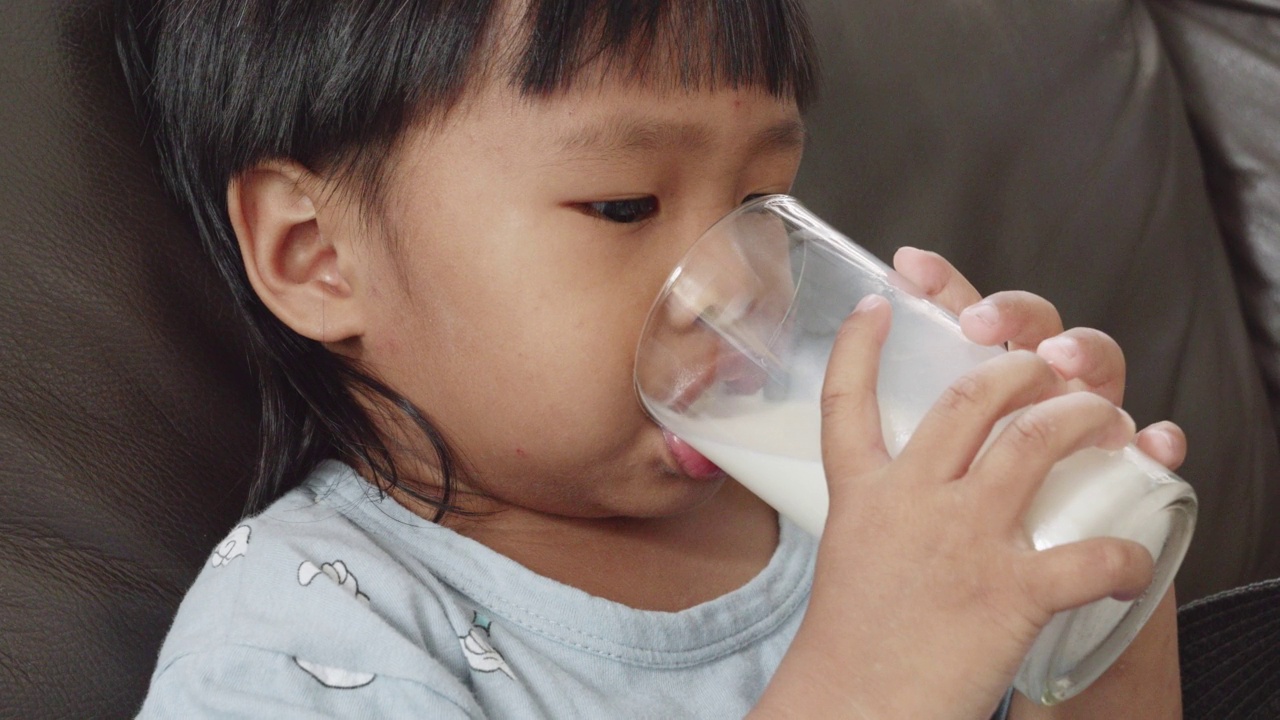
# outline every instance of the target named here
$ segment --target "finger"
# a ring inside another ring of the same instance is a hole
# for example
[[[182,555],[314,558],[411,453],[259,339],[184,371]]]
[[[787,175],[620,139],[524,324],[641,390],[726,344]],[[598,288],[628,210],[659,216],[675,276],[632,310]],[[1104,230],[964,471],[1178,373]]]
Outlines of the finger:
[[[967,279],[948,261],[939,254],[910,247],[902,247],[894,255],[893,262],[895,269],[914,284],[931,300],[954,314],[959,314],[964,308],[981,300],[981,295]]]
[[[827,368],[821,398],[822,418],[821,439],[823,463],[830,483],[835,484],[845,479],[858,476],[883,466],[889,459],[885,449],[876,394],[876,387],[881,349],[887,336],[891,319],[888,300],[878,295],[869,295],[861,301],[842,326],[836,338]]]
[[[899,456],[899,460],[914,469],[917,477],[939,481],[951,481],[964,475],[991,433],[994,424],[1001,418],[1018,409],[1061,393],[1065,390],[1065,382],[1042,360],[1033,354],[1024,351],[1000,355],[986,362],[948,387],[923,419]]]
[[[1011,350],[1035,348],[1044,340],[1063,332],[1062,320],[1055,306],[1047,300],[1030,292],[1020,291],[1006,291],[992,294],[976,304],[966,307],[959,315],[960,326],[968,339],[983,345],[993,345],[1007,343]]]
[[[1132,418],[1120,408],[1093,393],[1073,392],[1048,399],[1033,405],[1015,416],[1000,432],[985,453],[975,461],[969,475],[971,482],[980,482],[989,487],[1000,499],[998,506],[1009,509],[1010,517],[1020,517],[1053,465],[1076,451],[1093,446],[1114,450],[1124,447],[1133,437],[1135,428]]]
[[[1094,392],[1119,405],[1123,401],[1126,379],[1126,364],[1123,352],[1115,341],[1105,333],[1092,328],[1073,328],[1058,335],[1045,340],[1038,345],[1036,352],[1053,366],[1069,383],[1072,388]]]
[[[1153,578],[1153,560],[1148,550],[1139,543],[1115,538],[1096,538],[1036,551],[1029,551],[1013,567],[1024,590],[1038,607],[1049,614],[1071,609],[1108,597],[1129,601],[1140,596],[1149,586]]]
[[[1187,443],[1185,434],[1180,427],[1169,421],[1162,421],[1149,426],[1138,433],[1135,440],[1135,445],[1146,454],[1170,470],[1177,470],[1185,460],[1187,449]]]

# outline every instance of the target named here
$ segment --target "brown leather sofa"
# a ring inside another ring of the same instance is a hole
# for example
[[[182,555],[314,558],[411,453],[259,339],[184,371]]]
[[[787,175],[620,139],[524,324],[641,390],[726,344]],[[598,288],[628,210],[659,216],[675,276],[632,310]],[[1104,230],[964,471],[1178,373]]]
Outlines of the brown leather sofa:
[[[1171,416],[1187,429],[1192,449],[1183,473],[1201,493],[1201,527],[1178,583],[1183,600],[1280,573],[1280,447],[1273,425],[1280,385],[1280,9],[1275,0],[1245,2],[1097,0],[1093,2],[812,0],[828,78],[824,100],[811,117],[812,140],[796,195],[853,237],[885,255],[904,243],[941,250],[985,290],[1024,287],[1054,299],[1070,324],[1096,325],[1119,338],[1131,361],[1128,407],[1140,423]],[[110,0],[0,0],[0,555],[0,717],[114,717],[135,711],[171,615],[204,558],[239,516],[255,443],[255,391],[239,327],[189,228],[154,180],[154,160],[126,98],[111,39]]]

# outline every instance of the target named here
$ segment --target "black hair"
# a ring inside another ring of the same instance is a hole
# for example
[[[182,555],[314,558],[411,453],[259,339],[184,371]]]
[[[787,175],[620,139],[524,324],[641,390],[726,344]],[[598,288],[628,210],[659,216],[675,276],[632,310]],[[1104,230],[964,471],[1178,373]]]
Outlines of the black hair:
[[[816,72],[811,36],[798,0],[232,0],[117,0],[117,47],[130,91],[157,149],[164,183],[187,211],[248,327],[261,394],[261,447],[247,508],[251,513],[300,483],[322,459],[337,458],[363,469],[383,492],[396,487],[435,508],[437,520],[454,508],[458,462],[427,414],[362,366],[293,331],[273,316],[251,288],[227,212],[226,194],[229,181],[263,162],[287,158],[355,190],[365,211],[377,208],[387,165],[404,131],[413,123],[443,116],[459,102],[473,78],[509,81],[528,96],[548,96],[570,89],[591,66],[641,82],[667,83],[687,89],[756,86],[807,107],[816,92]],[[371,414],[407,419],[431,442],[442,477],[442,487],[428,494],[404,483],[387,435]],[[505,10],[522,11],[513,39],[500,40]]]

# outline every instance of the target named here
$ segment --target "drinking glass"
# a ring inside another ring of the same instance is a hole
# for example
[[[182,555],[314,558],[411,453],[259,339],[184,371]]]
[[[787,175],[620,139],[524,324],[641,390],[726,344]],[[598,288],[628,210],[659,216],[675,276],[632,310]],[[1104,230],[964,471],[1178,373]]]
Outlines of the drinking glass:
[[[660,424],[807,531],[819,536],[827,514],[827,486],[821,460],[821,387],[836,332],[861,298],[873,292],[887,298],[892,308],[892,324],[882,352],[877,391],[885,443],[891,457],[897,455],[927,411],[953,381],[1004,349],[976,345],[963,336],[957,318],[933,303],[897,273],[787,196],[773,195],[743,205],[715,224],[695,243],[669,277],[649,315],[637,350],[636,387],[646,411]],[[1122,537],[1145,545],[1155,560],[1153,583],[1142,596],[1129,602],[1106,598],[1055,616],[1036,638],[1015,679],[1015,687],[1032,700],[1048,705],[1074,696],[1104,672],[1127,647],[1167,591],[1190,543],[1197,510],[1195,494],[1188,484],[1131,445],[1118,452],[1084,449],[1056,463],[1024,516],[1025,531],[1036,550],[1099,536]]]

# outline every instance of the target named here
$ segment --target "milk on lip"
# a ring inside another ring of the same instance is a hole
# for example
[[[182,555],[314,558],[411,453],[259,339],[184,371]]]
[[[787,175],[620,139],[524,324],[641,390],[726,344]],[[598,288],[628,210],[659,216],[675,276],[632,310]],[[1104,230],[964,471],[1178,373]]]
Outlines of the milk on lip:
[[[815,536],[821,535],[828,508],[828,495],[824,471],[820,460],[808,460],[747,450],[720,442],[703,440],[687,440],[703,455],[782,514]]]
[[[765,401],[760,394],[734,398],[734,414],[721,417],[682,416],[674,424],[660,408],[655,418],[663,425],[680,427],[679,437],[777,510],[816,536],[821,534],[827,511],[828,499],[826,482],[820,454],[820,411],[813,404],[794,401],[776,403]]]
[[[649,407],[656,420],[665,427],[679,429],[675,432],[681,439],[780,512],[814,535],[820,535],[827,511],[827,488],[820,455],[820,413],[816,405],[797,401],[769,402],[757,394],[720,400],[721,412],[713,416],[694,412],[677,415],[656,404]]]

